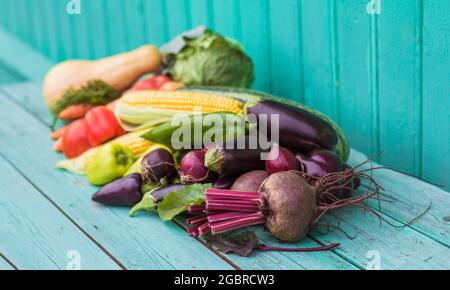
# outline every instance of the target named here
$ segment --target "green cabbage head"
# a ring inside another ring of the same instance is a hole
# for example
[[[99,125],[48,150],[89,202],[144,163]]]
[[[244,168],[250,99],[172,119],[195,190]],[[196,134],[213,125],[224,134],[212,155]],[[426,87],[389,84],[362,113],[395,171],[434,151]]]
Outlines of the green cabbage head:
[[[247,88],[251,87],[254,79],[253,62],[245,53],[241,44],[232,39],[225,38],[220,35],[209,30],[205,30],[203,34],[197,38],[191,39],[185,39],[186,43],[185,47],[176,55],[176,59],[171,69],[171,75],[174,80],[188,85],[213,86],[225,86]]]

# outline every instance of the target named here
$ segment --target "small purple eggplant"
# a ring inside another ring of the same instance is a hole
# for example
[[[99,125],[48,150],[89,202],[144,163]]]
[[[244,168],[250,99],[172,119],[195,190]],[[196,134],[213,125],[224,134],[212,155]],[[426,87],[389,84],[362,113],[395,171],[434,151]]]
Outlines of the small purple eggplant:
[[[106,205],[115,206],[133,206],[142,200],[143,194],[141,190],[142,180],[141,175],[137,173],[132,174],[112,182],[108,184],[103,187],[96,193],[92,196],[92,200],[99,203]]]
[[[306,156],[299,154],[296,155],[296,159],[300,162],[302,170],[309,175],[315,177],[319,178],[329,173],[342,171],[344,169],[344,165],[341,159],[338,155],[331,151],[325,150],[314,150]]]
[[[159,189],[152,192],[152,195],[157,203],[161,202],[169,193],[178,191],[184,188],[187,185],[179,184],[173,184]]]
[[[147,184],[150,183],[158,183],[164,180],[167,181],[173,176],[176,171],[175,161],[173,156],[171,152],[163,148],[157,148],[147,154],[143,159],[141,164],[142,174],[143,181]]]
[[[231,176],[222,175],[218,177],[217,178],[213,183],[213,188],[218,189],[231,189],[237,177]]]

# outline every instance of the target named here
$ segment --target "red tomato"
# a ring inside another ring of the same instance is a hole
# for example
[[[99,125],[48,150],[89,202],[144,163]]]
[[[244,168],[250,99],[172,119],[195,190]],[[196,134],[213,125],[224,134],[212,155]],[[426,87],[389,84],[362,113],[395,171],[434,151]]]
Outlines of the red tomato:
[[[172,81],[170,78],[165,75],[160,75],[158,76],[150,77],[143,80],[139,81],[134,85],[132,89],[133,91],[146,90],[158,90],[167,83]]]
[[[79,119],[70,124],[67,128],[62,136],[62,141],[64,155],[68,158],[74,158],[80,155],[91,148],[90,144],[87,137],[87,125],[84,119]]]
[[[87,137],[89,141],[89,144],[93,147],[97,146],[109,140],[114,138],[123,131],[118,128],[121,128],[113,112],[106,107],[102,106],[99,106],[92,109],[86,114],[85,118],[87,126]]]

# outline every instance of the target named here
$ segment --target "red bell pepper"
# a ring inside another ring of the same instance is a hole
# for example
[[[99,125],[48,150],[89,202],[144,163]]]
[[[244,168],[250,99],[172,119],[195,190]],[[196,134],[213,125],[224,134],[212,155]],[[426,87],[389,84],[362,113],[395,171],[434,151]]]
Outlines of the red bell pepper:
[[[91,148],[91,146],[87,137],[87,122],[83,119],[79,119],[70,124],[65,131],[62,137],[63,152],[67,158],[74,158],[80,155]]]
[[[102,106],[99,106],[92,109],[86,114],[85,118],[87,126],[87,137],[89,144],[93,147],[97,146],[124,133],[113,112],[106,107]]]

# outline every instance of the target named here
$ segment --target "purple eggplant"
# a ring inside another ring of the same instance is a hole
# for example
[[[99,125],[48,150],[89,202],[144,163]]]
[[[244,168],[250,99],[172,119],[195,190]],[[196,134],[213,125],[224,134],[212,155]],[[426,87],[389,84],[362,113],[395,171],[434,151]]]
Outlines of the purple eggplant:
[[[173,184],[168,186],[167,186],[154,191],[153,193],[152,191],[152,195],[157,203],[161,202],[169,193],[178,191],[185,187],[187,185],[179,184]]]
[[[329,173],[342,171],[344,169],[344,165],[340,157],[336,153],[326,150],[314,150],[306,156],[302,154],[297,154],[296,159],[300,162],[302,170],[309,175],[314,177],[319,178]]]
[[[209,147],[205,157],[205,166],[212,171],[221,175],[234,176],[239,176],[247,172],[257,170],[265,170],[265,160],[262,160],[261,155],[264,150],[256,149],[241,149],[233,148],[219,144],[220,145],[216,145]]]
[[[246,109],[248,113],[255,115],[258,121],[261,116],[267,115],[268,124],[267,128],[271,128],[271,115],[275,114],[279,115],[279,141],[280,145],[288,148],[294,151],[306,153],[314,149],[324,148],[330,150],[334,149],[338,142],[338,136],[333,127],[322,119],[310,112],[302,109],[274,101],[268,100],[263,100]],[[270,132],[259,132],[265,134],[270,138]]]
[[[141,175],[137,173],[132,174],[112,182],[108,184],[103,187],[96,193],[92,196],[92,200],[105,205],[116,206],[133,206],[142,200],[143,194],[141,190],[142,180]]]
[[[213,188],[218,189],[230,189],[233,185],[237,177],[233,176],[221,175],[213,182]]]
[[[158,183],[164,180],[168,181],[176,172],[175,160],[171,152],[163,148],[158,148],[148,153],[143,159],[141,165],[143,182],[148,183]]]

